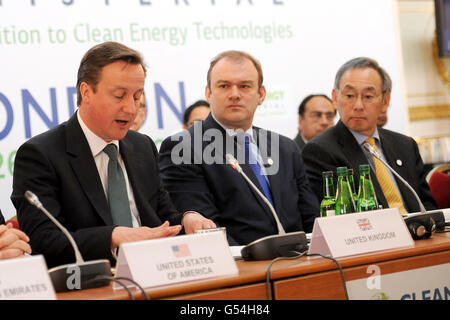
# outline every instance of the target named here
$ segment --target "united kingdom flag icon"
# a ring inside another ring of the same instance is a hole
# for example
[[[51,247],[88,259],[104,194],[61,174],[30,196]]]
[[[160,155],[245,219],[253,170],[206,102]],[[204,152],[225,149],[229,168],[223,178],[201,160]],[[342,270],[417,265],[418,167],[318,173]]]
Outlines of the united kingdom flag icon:
[[[356,224],[357,222],[358,227],[363,231],[371,230],[373,228],[371,223],[369,219],[367,218],[360,218],[362,219],[357,219]]]

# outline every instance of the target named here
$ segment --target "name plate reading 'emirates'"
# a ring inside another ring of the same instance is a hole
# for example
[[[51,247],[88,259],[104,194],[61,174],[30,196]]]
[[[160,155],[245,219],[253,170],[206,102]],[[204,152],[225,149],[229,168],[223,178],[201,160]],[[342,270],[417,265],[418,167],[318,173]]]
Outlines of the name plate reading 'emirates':
[[[414,246],[414,242],[400,213],[397,208],[386,209],[321,218],[317,218],[314,224],[310,248],[308,253],[319,253],[337,258],[385,250],[410,247]]]
[[[143,287],[150,287],[202,279],[232,275],[238,275],[238,270],[223,232],[213,232],[209,233],[187,235],[135,242],[125,243],[120,247],[116,273],[116,277],[125,277],[133,279]],[[114,284],[115,290],[122,287]]]
[[[49,276],[46,264],[42,255],[36,255],[36,256],[11,259],[0,261],[0,300],[55,300],[56,298],[55,292]]]

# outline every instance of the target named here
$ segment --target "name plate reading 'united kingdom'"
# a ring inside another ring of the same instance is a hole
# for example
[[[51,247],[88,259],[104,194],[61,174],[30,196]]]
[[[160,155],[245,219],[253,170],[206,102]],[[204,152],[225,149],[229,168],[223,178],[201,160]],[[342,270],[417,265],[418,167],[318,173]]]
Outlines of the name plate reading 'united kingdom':
[[[315,219],[309,253],[318,253],[326,255],[330,255],[335,258],[350,256],[384,250],[405,248],[414,246],[414,242],[400,213],[397,208],[392,208],[388,209],[378,210],[373,211],[320,218]]]
[[[238,270],[223,232],[212,232],[208,233],[187,235],[135,242],[125,243],[120,246],[116,272],[116,277],[125,277],[133,279],[143,287],[152,287],[208,278],[237,275]],[[122,288],[114,283],[114,288]]]

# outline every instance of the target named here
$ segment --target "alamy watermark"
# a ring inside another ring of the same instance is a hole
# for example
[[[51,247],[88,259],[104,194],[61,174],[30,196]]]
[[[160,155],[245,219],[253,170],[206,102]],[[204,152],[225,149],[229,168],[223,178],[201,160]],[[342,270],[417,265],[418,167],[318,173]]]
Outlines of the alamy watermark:
[[[260,153],[252,157],[246,159],[245,150],[245,134],[242,129],[236,130],[236,134],[232,136],[216,128],[209,128],[203,132],[203,130],[201,122],[196,122],[193,127],[193,136],[190,131],[184,130],[170,137],[172,142],[179,142],[172,148],[171,155],[171,160],[174,165],[189,164],[205,164],[209,165],[216,164],[226,164],[225,156],[228,154],[232,155],[241,164],[254,164],[258,161],[263,167],[266,175],[274,175],[278,173],[279,167],[280,146],[278,134],[264,130],[253,130],[252,150],[253,154]]]

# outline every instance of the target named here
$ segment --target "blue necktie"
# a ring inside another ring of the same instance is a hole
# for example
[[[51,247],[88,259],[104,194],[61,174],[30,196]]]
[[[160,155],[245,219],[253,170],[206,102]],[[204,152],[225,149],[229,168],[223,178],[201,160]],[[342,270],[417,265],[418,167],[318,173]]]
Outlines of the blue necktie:
[[[118,160],[118,154],[116,146],[113,144],[108,144],[103,151],[109,156],[108,171],[108,197],[110,209],[114,225],[132,227],[132,222],[131,213],[124,175]]]
[[[274,206],[269,186],[268,185],[266,178],[262,173],[262,169],[257,160],[256,157],[251,150],[250,142],[249,140],[249,136],[245,135],[245,160],[247,164],[249,164],[253,171],[266,197],[272,205],[273,206]]]

